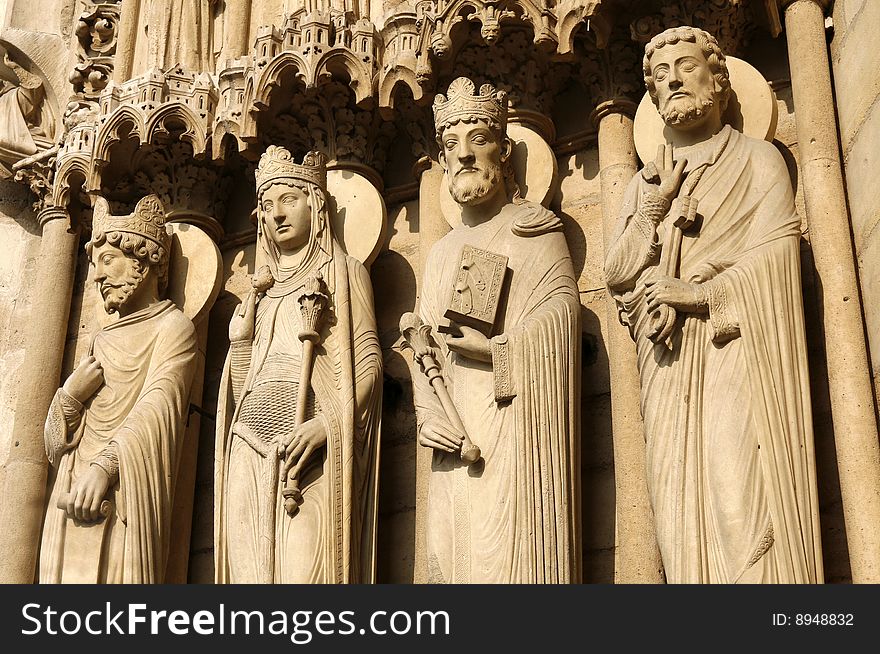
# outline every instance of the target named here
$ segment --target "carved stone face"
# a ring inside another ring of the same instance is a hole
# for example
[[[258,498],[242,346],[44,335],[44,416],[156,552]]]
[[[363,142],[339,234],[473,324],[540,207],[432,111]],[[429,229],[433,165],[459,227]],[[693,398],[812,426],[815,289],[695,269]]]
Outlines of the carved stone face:
[[[717,111],[719,88],[700,45],[682,41],[674,45],[667,45],[655,51],[650,61],[656,92],[657,109],[668,126],[687,129],[702,124],[713,111]]]
[[[495,133],[482,120],[474,123],[460,122],[444,130],[441,139],[441,163],[447,171],[450,189],[453,199],[461,205],[476,206],[494,197],[499,192],[507,193],[503,183],[502,163],[509,157],[511,147],[508,140],[499,141]]]
[[[92,248],[92,262],[95,268],[94,278],[104,301],[104,308],[109,313],[116,313],[126,304],[137,289],[144,277],[141,265],[135,257],[127,255],[119,248],[106,241],[99,246]]]
[[[259,209],[269,237],[278,247],[282,252],[287,253],[297,251],[308,242],[311,231],[311,208],[306,193],[296,187],[280,184],[274,184],[262,193]]]

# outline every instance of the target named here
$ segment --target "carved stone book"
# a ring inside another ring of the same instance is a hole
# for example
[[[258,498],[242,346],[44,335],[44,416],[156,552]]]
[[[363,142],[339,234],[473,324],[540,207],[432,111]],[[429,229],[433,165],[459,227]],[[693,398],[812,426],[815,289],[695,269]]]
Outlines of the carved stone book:
[[[465,244],[463,249],[449,307],[443,316],[457,323],[474,328],[488,336],[492,335],[494,325],[503,290],[507,269],[508,257]]]

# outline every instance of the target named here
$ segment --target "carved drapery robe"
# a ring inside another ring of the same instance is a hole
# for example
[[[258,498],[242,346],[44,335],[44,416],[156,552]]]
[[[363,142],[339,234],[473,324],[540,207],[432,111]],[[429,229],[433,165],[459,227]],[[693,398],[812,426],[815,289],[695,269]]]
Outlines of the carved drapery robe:
[[[157,68],[164,71],[178,64],[192,72],[206,71],[213,72],[212,32],[216,0],[140,0],[139,17],[140,28],[133,74],[141,74],[150,69]]]
[[[429,581],[441,583],[564,583],[580,581],[579,500],[580,305],[572,263],[559,218],[538,204],[508,204],[497,217],[476,227],[458,226],[434,245],[427,260],[420,302],[420,318],[431,326],[441,351],[440,363],[447,386],[471,439],[481,448],[484,461],[469,467],[460,461],[459,454],[434,450],[428,500],[427,533]],[[499,311],[492,347],[493,365],[469,360],[449,351],[437,332],[455,285],[463,245],[467,244],[509,257],[510,285]],[[413,375],[419,426],[429,417],[448,420],[424,375]]]
[[[281,492],[283,479],[272,473],[281,463],[276,450],[284,434],[293,430],[301,360],[299,292],[312,267],[299,272],[285,282],[275,284],[258,303],[253,348],[240,400],[235,404],[228,358],[221,385],[215,469],[216,578],[219,583],[258,583],[270,578],[275,583],[369,583],[375,581],[376,509],[381,387],[381,351],[376,332],[371,283],[365,267],[332,242],[333,255],[318,266],[330,291],[332,320],[321,327],[321,341],[315,349],[310,405],[305,418],[321,417],[328,431],[327,444],[314,452],[298,478],[304,501],[292,518],[285,511]],[[264,545],[274,540],[273,553],[266,557]],[[268,558],[273,570],[265,570]]]
[[[670,347],[649,340],[650,317],[646,311],[644,280],[657,268],[663,236],[650,240],[651,224],[638,211],[640,198],[651,188],[636,174],[626,193],[621,223],[605,263],[608,284],[636,341],[647,448],[648,482],[667,581],[682,583],[754,582],[809,583],[822,582],[822,565],[799,255],[800,221],[795,211],[790,179],[783,158],[771,143],[750,138],[727,127],[701,147],[676,148],[676,158],[688,158],[688,172],[702,163],[711,163],[693,192],[702,220],[698,236],[686,235],[681,248],[680,279],[703,285],[709,304],[708,315],[680,314]],[[715,161],[712,152],[720,140],[730,139]]]
[[[104,384],[86,404],[80,416],[72,415],[61,388],[55,395],[47,420],[45,434],[47,454],[57,471],[46,514],[42,538],[39,581],[43,583],[163,583],[169,550],[171,514],[197,348],[194,324],[168,299],[110,324],[95,336],[91,351],[103,368]],[[108,494],[113,512],[98,523],[80,524],[56,506],[59,496],[109,447],[115,448],[119,469],[119,481]]]

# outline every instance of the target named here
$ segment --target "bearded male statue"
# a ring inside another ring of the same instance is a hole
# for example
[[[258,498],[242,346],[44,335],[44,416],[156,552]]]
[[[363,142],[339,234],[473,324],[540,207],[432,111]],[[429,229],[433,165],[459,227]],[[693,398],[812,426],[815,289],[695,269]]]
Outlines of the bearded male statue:
[[[264,265],[253,278],[253,289],[234,314],[229,327],[230,349],[221,384],[218,408],[215,483],[215,569],[217,583],[370,583],[375,581],[376,520],[382,366],[369,274],[361,262],[347,254],[332,231],[327,194],[327,177],[323,154],[310,151],[299,165],[283,147],[268,146],[256,169],[258,246]]]
[[[773,144],[743,135],[721,121],[731,91],[727,63],[714,38],[702,30],[682,26],[660,33],[646,47],[643,66],[646,85],[673,139],[629,184],[617,233],[605,261],[607,284],[636,343],[646,441],[648,481],[662,559],[669,583],[818,583],[823,577],[799,256],[800,223],[785,162]]]
[[[150,195],[139,201],[132,215],[111,216],[106,200],[98,198],[94,212],[92,237],[86,246],[106,311],[119,317],[93,337],[88,354],[54,396],[45,425],[45,445],[48,458],[57,471],[45,519],[41,545],[39,581],[43,583],[163,583],[169,550],[171,516],[197,348],[194,324],[169,300],[160,299],[167,285],[171,237],[166,228],[164,208],[157,196]]]
[[[580,581],[579,478],[580,305],[572,262],[559,217],[544,207],[521,198],[511,168],[512,144],[506,133],[507,96],[486,83],[477,93],[471,80],[458,77],[434,103],[436,134],[452,197],[461,209],[461,222],[430,249],[419,299],[419,318],[434,331],[441,374],[462,426],[456,425],[423,374],[413,373],[419,444],[434,449],[427,506],[427,548],[430,581],[437,583],[567,583]],[[488,283],[462,255],[465,248],[478,248],[506,260],[507,279],[493,328],[488,334],[462,324],[451,324],[444,316],[464,268],[480,289]],[[482,450],[482,459],[470,465],[460,457],[466,434]]]

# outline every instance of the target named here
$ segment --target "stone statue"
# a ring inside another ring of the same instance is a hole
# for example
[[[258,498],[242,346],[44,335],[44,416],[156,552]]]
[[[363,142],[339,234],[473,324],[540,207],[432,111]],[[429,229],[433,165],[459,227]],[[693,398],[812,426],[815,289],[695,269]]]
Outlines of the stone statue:
[[[49,132],[49,117],[43,115],[43,106],[45,95],[42,80],[37,76],[27,71],[5,54],[3,63],[18,77],[19,85],[0,79],[0,143],[0,163],[10,167],[23,158],[36,153],[40,147],[49,147],[52,136]],[[0,169],[0,175],[8,176],[9,170]]]
[[[140,35],[134,69],[137,74],[152,68],[167,70],[179,65],[190,71],[213,71],[214,63],[213,58],[212,33],[218,1],[214,0],[139,0]]]
[[[579,513],[579,461],[580,309],[575,274],[560,219],[549,210],[521,198],[511,168],[512,144],[506,133],[507,107],[506,93],[484,84],[477,94],[471,80],[458,77],[434,103],[435,126],[451,194],[461,209],[461,223],[431,247],[420,293],[420,318],[437,345],[429,358],[416,347],[416,359],[426,374],[413,373],[419,443],[434,450],[427,511],[428,579],[438,583],[498,583],[576,582],[580,580]],[[406,337],[417,325],[402,326]]]
[[[618,229],[605,261],[606,281],[637,346],[647,450],[648,483],[667,581],[677,583],[817,583],[823,578],[799,257],[800,220],[796,213],[789,175],[782,156],[771,143],[746,136],[721,122],[731,88],[725,58],[713,37],[700,29],[680,26],[656,35],[645,48],[644,73],[648,90],[673,139],[629,184]]]
[[[360,262],[346,254],[333,234],[329,220],[323,155],[309,152],[300,166],[283,147],[269,146],[256,171],[259,256],[268,264],[255,274],[252,291],[235,313],[229,327],[230,350],[221,386],[218,420],[215,496],[216,576],[219,583],[364,583],[375,581],[376,505],[382,366],[369,274]]]
[[[43,527],[39,580],[44,583],[163,583],[169,549],[171,515],[197,349],[196,335],[192,322],[169,300],[159,300],[167,284],[171,237],[166,228],[164,208],[155,195],[142,198],[132,215],[111,216],[106,200],[99,198],[95,206],[92,237],[86,247],[106,312],[120,316],[93,337],[88,353],[54,396],[45,425],[45,446],[49,461],[57,470]]]

